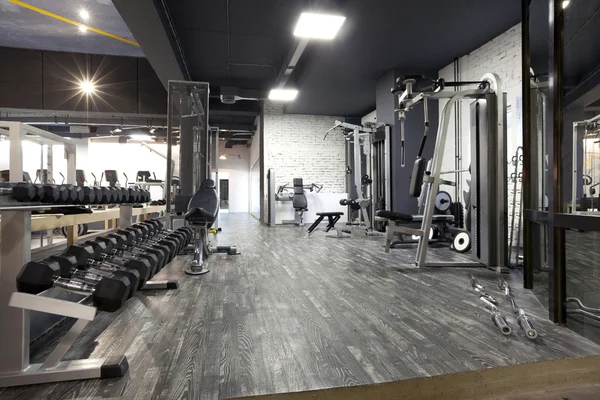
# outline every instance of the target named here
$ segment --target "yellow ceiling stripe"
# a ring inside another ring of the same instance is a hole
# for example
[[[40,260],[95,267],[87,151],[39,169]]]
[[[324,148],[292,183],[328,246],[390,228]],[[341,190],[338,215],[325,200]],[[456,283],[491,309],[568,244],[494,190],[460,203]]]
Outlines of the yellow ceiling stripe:
[[[10,2],[17,5],[31,10],[39,13],[53,18],[72,25],[85,27],[88,30],[110,38],[139,47],[139,43],[112,34],[75,21],[50,12],[31,5],[18,0],[7,0]]]

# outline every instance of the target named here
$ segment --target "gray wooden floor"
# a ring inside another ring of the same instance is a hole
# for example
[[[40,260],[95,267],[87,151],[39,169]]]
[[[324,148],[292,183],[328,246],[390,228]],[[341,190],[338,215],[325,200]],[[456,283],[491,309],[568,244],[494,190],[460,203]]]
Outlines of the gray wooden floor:
[[[469,274],[473,271],[492,295],[501,298],[496,282],[497,274],[481,269],[436,269],[419,270],[411,266],[415,250],[414,246],[383,253],[383,237],[371,238],[360,235],[343,239],[326,238],[320,231],[307,240],[299,227],[266,228],[248,215],[224,214],[221,219],[220,244],[238,244],[243,254],[239,256],[214,255],[210,273],[199,278],[183,275],[184,259],[179,259],[160,273],[159,277],[180,279],[179,290],[138,293],[119,313],[102,313],[86,330],[66,358],[97,357],[124,353],[129,357],[130,373],[120,380],[74,382],[0,390],[1,399],[123,398],[132,399],[214,399],[391,381],[545,360],[600,354],[600,346],[548,321],[547,312],[531,292],[513,288],[520,305],[528,311],[541,335],[535,343],[525,339],[516,325],[505,302],[500,303],[515,332],[510,338],[500,335],[469,285]],[[56,339],[51,334],[32,348],[33,362],[43,357]],[[462,257],[443,248],[433,249],[432,259],[441,260]]]

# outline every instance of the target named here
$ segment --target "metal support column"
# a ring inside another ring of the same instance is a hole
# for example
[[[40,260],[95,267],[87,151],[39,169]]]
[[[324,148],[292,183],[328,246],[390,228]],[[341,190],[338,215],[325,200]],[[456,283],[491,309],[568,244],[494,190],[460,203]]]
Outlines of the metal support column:
[[[563,79],[564,21],[564,11],[561,0],[550,0],[549,15],[550,42],[549,85],[552,118],[548,118],[548,132],[552,132],[552,139],[549,143],[550,165],[552,169],[552,179],[550,185],[551,189],[549,199],[548,227],[549,239],[549,318],[556,323],[566,323],[566,277],[565,254],[565,229],[556,225],[555,214],[563,212],[563,176],[562,172],[563,156]]]

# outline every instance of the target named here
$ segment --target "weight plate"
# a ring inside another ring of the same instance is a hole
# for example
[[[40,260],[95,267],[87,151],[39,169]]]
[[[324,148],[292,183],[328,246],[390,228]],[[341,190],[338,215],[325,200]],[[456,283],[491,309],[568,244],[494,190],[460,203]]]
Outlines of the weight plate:
[[[454,249],[458,252],[463,253],[467,252],[470,248],[471,246],[470,239],[470,235],[466,232],[460,232],[454,237],[453,242]]]
[[[452,201],[452,199],[449,193],[445,191],[441,191],[437,193],[435,201],[435,207],[441,212],[446,212],[450,208]]]

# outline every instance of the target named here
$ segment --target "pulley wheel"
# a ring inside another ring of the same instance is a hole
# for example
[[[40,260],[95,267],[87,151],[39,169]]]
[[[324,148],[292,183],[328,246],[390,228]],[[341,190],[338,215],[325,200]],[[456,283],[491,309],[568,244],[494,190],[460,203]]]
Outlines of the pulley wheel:
[[[452,199],[449,193],[445,191],[441,191],[437,193],[435,201],[435,207],[441,212],[445,212],[450,209],[450,207],[452,203]]]
[[[460,232],[454,237],[453,242],[453,246],[456,251],[460,253],[464,253],[470,250],[471,244],[471,240],[470,236],[468,232]]]

